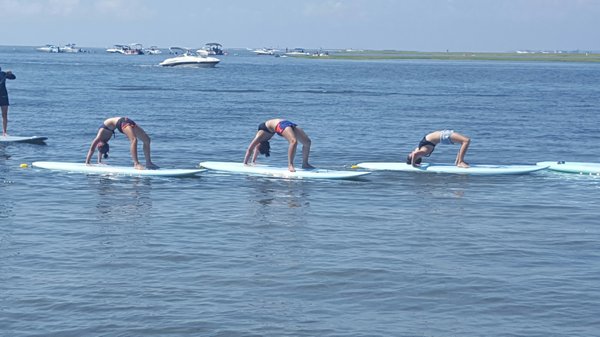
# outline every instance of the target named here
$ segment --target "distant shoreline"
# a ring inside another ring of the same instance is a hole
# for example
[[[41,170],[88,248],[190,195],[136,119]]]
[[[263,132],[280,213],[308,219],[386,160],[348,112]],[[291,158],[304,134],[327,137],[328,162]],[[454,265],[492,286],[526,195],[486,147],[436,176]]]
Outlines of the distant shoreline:
[[[319,57],[307,55],[298,57],[306,58],[358,60],[418,60],[485,61],[521,61],[554,62],[600,62],[600,53],[544,53],[540,52],[518,53],[467,52],[426,52],[404,51],[348,51],[332,52],[328,55]]]

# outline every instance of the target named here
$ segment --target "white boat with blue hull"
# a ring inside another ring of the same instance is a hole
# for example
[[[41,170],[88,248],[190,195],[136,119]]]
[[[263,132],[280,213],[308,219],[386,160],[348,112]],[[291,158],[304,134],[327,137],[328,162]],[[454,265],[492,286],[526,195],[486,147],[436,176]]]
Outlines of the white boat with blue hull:
[[[169,67],[213,67],[221,61],[217,58],[208,56],[208,51],[200,49],[195,51],[191,51],[190,49],[178,47],[171,47],[169,49],[171,53],[176,54],[181,54],[174,57],[166,59],[159,64],[160,66]]]

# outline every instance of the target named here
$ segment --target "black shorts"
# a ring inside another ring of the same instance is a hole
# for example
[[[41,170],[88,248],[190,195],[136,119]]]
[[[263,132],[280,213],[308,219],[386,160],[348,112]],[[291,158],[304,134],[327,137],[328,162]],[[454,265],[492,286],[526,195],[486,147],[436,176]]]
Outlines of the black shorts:
[[[0,96],[0,106],[8,106],[10,105],[9,102],[8,96]]]

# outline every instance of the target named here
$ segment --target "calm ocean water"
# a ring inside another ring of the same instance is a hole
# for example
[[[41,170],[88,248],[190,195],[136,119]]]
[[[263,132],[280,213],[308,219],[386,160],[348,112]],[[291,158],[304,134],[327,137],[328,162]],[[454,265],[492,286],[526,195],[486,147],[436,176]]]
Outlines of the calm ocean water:
[[[360,161],[400,161],[428,131],[450,127],[473,138],[466,160],[473,164],[528,164],[546,160],[599,161],[600,64],[409,61],[345,61],[263,57],[232,51],[215,69],[165,69],[156,65],[167,56],[125,56],[104,54],[44,54],[25,47],[0,47],[0,66],[18,76],[7,84],[11,100],[9,132],[13,135],[41,135],[49,137],[47,146],[22,144],[0,147],[0,336],[600,336],[600,265],[599,178],[542,172],[529,175],[485,177],[389,173],[376,173],[357,181],[308,181],[259,178],[207,172],[196,178],[162,179],[90,176],[20,168],[19,164],[42,160],[82,162],[98,125],[107,117],[130,116],[151,135],[154,161],[162,167],[192,168],[204,160],[240,161],[260,121],[281,116],[300,124],[313,140],[311,162],[318,167],[344,169]],[[111,163],[129,165],[128,142],[120,133],[111,143]],[[272,143],[272,157],[260,161],[285,165],[286,141],[276,138]],[[452,162],[458,147],[442,146],[429,161]]]

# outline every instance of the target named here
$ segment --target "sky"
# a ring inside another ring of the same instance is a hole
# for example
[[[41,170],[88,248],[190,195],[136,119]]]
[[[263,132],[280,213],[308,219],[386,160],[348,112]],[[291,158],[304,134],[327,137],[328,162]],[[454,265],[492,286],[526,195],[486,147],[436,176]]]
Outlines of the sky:
[[[503,52],[519,50],[600,50],[600,0],[210,0],[0,0],[0,45],[27,46],[74,43],[82,47],[109,47],[115,44],[141,43],[147,47],[153,45],[163,48],[174,46],[193,48],[200,47],[209,42],[219,42],[226,48],[279,48],[368,49],[381,50]]]

